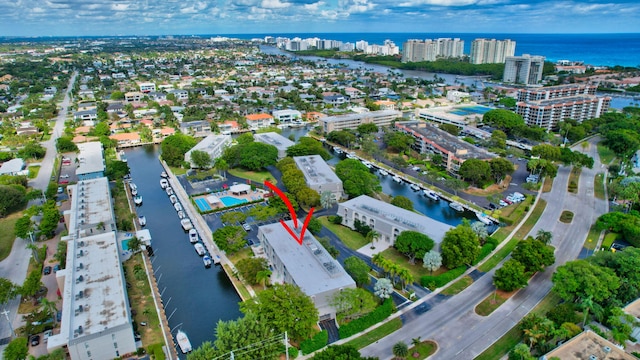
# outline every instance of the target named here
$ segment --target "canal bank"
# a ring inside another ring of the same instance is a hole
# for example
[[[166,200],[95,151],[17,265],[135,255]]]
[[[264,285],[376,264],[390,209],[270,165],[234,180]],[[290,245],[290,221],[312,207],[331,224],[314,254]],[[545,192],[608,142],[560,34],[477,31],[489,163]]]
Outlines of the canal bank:
[[[231,282],[221,267],[204,268],[202,260],[196,253],[186,234],[183,230],[176,212],[164,190],[159,186],[160,174],[164,169],[158,159],[160,150],[159,146],[144,146],[124,150],[130,167],[132,178],[144,200],[143,204],[137,208],[137,214],[146,216],[147,222],[146,228],[151,231],[154,254],[151,258],[150,264],[156,279],[157,287],[166,314],[172,338],[180,330],[186,331],[194,348],[199,347],[204,341],[215,341],[215,326],[219,320],[233,320],[242,316],[238,304],[241,300]],[[199,232],[203,238],[211,239],[209,232],[199,227]]]

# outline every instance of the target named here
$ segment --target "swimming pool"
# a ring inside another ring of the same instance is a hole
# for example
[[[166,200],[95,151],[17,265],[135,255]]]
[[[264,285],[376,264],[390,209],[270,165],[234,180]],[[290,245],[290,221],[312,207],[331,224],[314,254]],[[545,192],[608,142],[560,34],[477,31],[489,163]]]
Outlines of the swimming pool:
[[[469,106],[457,108],[453,110],[449,111],[449,113],[450,113],[462,116],[473,114],[483,114],[493,109],[491,108],[477,105],[475,106]]]
[[[202,213],[203,212],[208,211],[212,210],[212,209],[206,200],[207,199],[201,198],[199,198],[194,200],[196,204]]]
[[[222,196],[224,197],[220,197],[220,199],[226,208],[227,207],[249,202],[245,199],[239,199],[234,197],[226,196]]]

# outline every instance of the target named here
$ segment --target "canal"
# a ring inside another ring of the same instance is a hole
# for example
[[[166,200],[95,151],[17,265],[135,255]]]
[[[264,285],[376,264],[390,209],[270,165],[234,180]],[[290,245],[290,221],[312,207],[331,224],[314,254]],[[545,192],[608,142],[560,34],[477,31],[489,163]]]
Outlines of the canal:
[[[125,150],[133,181],[137,185],[139,194],[143,196],[143,204],[138,209],[138,213],[145,216],[147,220],[147,227],[151,231],[153,252],[152,262],[173,337],[180,328],[187,333],[194,348],[200,346],[203,342],[215,340],[215,328],[218,320],[231,320],[242,316],[238,304],[240,299],[229,279],[220,267],[204,268],[202,260],[196,253],[181,225],[176,213],[166,194],[159,185],[160,175],[163,169],[158,159],[160,146],[144,146]]]

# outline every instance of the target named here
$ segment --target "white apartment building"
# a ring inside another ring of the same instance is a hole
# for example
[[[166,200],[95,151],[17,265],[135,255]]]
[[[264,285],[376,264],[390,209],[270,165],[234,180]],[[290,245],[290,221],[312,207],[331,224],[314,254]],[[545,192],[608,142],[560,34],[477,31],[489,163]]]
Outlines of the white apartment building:
[[[300,120],[302,119],[302,114],[299,110],[285,109],[283,110],[277,110],[273,111],[273,119],[277,121],[277,122],[281,124],[285,124]]]
[[[423,40],[409,40],[403,44],[403,53],[402,62],[408,62],[433,61],[439,58],[455,58],[463,56],[464,46],[464,41],[458,38],[439,38],[433,40],[429,39]]]
[[[335,130],[352,129],[356,129],[359,125],[367,123],[373,123],[380,127],[383,126],[389,126],[396,119],[402,117],[402,112],[395,110],[380,110],[378,111],[366,112],[324,117],[319,119],[319,125],[321,126],[324,133],[328,133]]]
[[[596,85],[579,84],[569,84],[565,85],[536,88],[531,88],[519,89],[517,93],[517,101],[534,101],[561,98],[584,95],[596,95],[597,87]]]
[[[136,347],[129,304],[116,234],[116,228],[108,181],[105,177],[88,180],[80,180],[77,184],[69,186],[71,209],[65,213],[69,232],[62,240],[67,242],[67,252],[66,267],[55,274],[63,300],[60,333],[50,337],[47,342],[48,351],[66,346],[72,360],[110,359],[123,357],[136,351]]]
[[[509,39],[502,40],[490,39],[476,39],[472,42],[470,52],[470,62],[473,64],[498,63],[504,63],[507,56],[514,56],[515,50],[516,42]]]
[[[140,92],[129,92],[125,93],[125,103],[141,102],[145,95],[144,93]]]
[[[306,184],[310,188],[316,191],[320,194],[327,191],[331,192],[335,197],[336,200],[341,199],[344,195],[342,182],[328,164],[318,155],[311,155],[307,156],[301,156],[293,157],[297,167],[303,172]]]
[[[505,66],[503,74],[503,82],[530,85],[538,84],[542,79],[542,74],[544,65],[545,57],[541,56],[534,56],[527,54],[520,56],[507,56],[505,60]]]
[[[516,107],[516,113],[522,116],[527,125],[541,127],[548,131],[557,128],[558,123],[566,119],[572,119],[580,122],[590,119],[599,117],[609,109],[611,97],[599,97],[592,95],[581,95],[569,97],[525,102],[517,102]]]
[[[154,92],[156,91],[156,87],[155,83],[149,82],[144,82],[138,84],[141,92],[145,93]]]
[[[278,160],[280,160],[287,156],[286,151],[289,147],[295,145],[295,143],[287,138],[277,133],[273,132],[269,132],[267,133],[262,133],[254,134],[254,139],[259,142],[275,146],[278,150]]]
[[[331,300],[336,293],[344,289],[356,287],[354,280],[314,237],[309,231],[305,232],[302,245],[298,245],[292,237],[280,223],[276,223],[268,225],[260,226],[258,232],[258,238],[261,242],[266,257],[270,264],[273,271],[272,281],[281,282],[297,285],[305,294],[311,298],[319,312],[319,320],[335,319],[336,311],[330,304]],[[285,223],[299,236],[301,231],[295,228],[291,219]]]
[[[216,135],[212,134],[207,136],[187,152],[185,153],[184,158],[185,161],[190,163],[191,167],[195,167],[195,165],[192,161],[191,155],[193,151],[203,151],[207,153],[210,157],[212,161],[210,165],[214,165],[216,159],[221,157],[224,151],[232,142],[231,135]]]

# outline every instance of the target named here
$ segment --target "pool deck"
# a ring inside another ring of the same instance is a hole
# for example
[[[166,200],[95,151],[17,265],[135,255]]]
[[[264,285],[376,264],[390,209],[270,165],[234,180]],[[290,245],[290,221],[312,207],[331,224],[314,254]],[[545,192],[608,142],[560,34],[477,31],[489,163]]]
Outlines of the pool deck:
[[[206,198],[209,196],[214,196],[218,198],[225,197],[229,197],[246,200],[248,202],[253,202],[259,200],[263,200],[265,195],[269,193],[258,189],[250,191],[248,194],[237,195],[239,194],[233,194],[229,191],[220,192],[216,193],[211,193],[197,196],[193,197],[194,201],[197,199],[202,199],[210,206],[211,210],[206,210],[200,209],[200,206],[197,207],[202,211],[208,211],[226,208],[226,206],[221,202],[213,204],[208,202]]]

